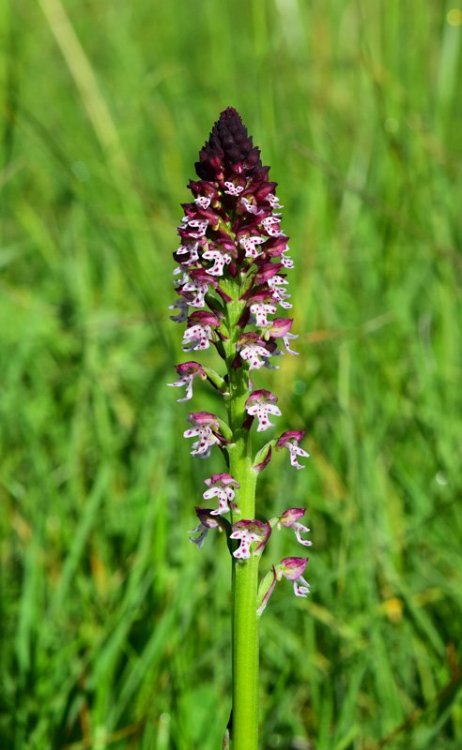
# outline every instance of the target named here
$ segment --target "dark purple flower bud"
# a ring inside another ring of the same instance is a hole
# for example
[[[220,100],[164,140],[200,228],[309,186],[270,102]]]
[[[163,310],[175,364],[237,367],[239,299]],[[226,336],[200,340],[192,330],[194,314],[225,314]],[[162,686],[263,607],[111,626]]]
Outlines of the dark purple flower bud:
[[[177,374],[182,377],[188,375],[197,376],[206,379],[206,374],[204,368],[198,363],[194,361],[190,361],[178,364],[176,367]]]
[[[277,275],[281,268],[282,268],[282,264],[267,262],[262,265],[259,270],[255,277],[255,284],[263,284],[276,275]]]
[[[234,258],[238,257],[237,256],[237,250],[236,243],[227,234],[222,233],[219,237],[215,238],[213,243],[215,247],[229,254]]]
[[[261,165],[259,149],[253,147],[252,138],[248,134],[237,111],[230,107],[221,113],[220,117],[213,127],[208,140],[200,152],[199,160],[196,164],[196,171],[200,178],[213,181],[226,179],[226,175],[241,175],[252,176]]]
[[[202,180],[196,181],[190,180],[188,187],[191,191],[195,197],[195,201],[197,202],[197,198],[208,198],[212,202],[218,199],[219,195],[217,187],[212,183],[208,181]]]
[[[262,201],[267,198],[270,194],[274,192],[274,191],[277,186],[277,182],[266,182],[261,185],[255,190],[254,194],[255,198],[258,202]]]
[[[267,287],[256,286],[256,288],[252,287],[243,294],[240,299],[247,301],[249,305],[255,302],[262,302],[267,301],[272,299],[271,290]]]
[[[278,237],[280,238],[270,240],[265,248],[267,254],[271,257],[278,257],[282,255],[287,249],[288,237],[284,236]]]
[[[207,269],[198,268],[188,272],[192,280],[198,283],[210,285],[213,287],[216,287],[218,282],[213,276],[209,275]]]

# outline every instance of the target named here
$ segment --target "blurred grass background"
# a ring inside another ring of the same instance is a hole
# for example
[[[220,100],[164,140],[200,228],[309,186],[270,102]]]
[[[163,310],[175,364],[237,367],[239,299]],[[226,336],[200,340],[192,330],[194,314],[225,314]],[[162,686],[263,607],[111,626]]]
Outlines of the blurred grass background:
[[[210,464],[194,461],[182,436],[187,409],[166,386],[181,355],[179,328],[168,321],[176,231],[196,156],[219,112],[227,105],[237,106],[277,181],[297,270],[290,275],[301,356],[285,359],[279,372],[262,382],[280,394],[286,428],[307,427],[312,458],[305,472],[289,472],[287,458],[278,456],[261,478],[262,513],[307,503],[314,544],[309,573],[313,591],[309,601],[293,600],[289,584],[279,586],[262,621],[262,748],[289,750],[460,750],[462,743],[461,404],[461,59],[462,9],[457,0],[430,2],[419,0],[232,0],[170,1],[12,0],[0,8],[1,74],[1,479],[1,750],[217,750],[229,712],[229,561],[222,545],[210,540],[200,554],[186,539]],[[291,539],[276,538],[263,562],[297,552]],[[204,387],[193,406],[220,408]]]

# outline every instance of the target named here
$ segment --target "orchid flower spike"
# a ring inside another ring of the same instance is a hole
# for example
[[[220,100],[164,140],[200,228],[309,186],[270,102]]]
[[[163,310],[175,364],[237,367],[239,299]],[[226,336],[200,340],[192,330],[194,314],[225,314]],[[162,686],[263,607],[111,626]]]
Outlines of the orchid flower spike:
[[[292,317],[283,317],[291,306],[286,272],[295,265],[289,254],[289,238],[284,232],[276,183],[270,180],[269,167],[263,166],[259,152],[236,110],[230,106],[221,113],[201,151],[195,166],[197,178],[189,182],[190,200],[182,205],[183,216],[177,228],[178,240],[174,252],[173,286],[176,296],[171,319],[183,326],[182,347],[191,359],[176,366],[177,379],[168,385],[184,389],[178,402],[191,401],[196,380],[206,381],[214,390],[213,398],[222,402],[215,413],[200,410],[189,413],[184,438],[193,438],[191,455],[207,459],[216,445],[225,464],[206,478],[202,497],[211,508],[195,507],[198,523],[190,533],[190,540],[200,548],[211,530],[223,531],[233,564],[233,738],[236,746],[257,749],[258,706],[256,668],[258,660],[256,633],[256,616],[263,611],[277,582],[285,578],[293,583],[295,596],[306,597],[310,586],[303,577],[308,559],[289,556],[271,568],[260,585],[258,599],[255,586],[259,559],[269,541],[274,526],[292,529],[299,544],[310,547],[309,529],[300,522],[305,509],[293,506],[271,521],[261,519],[256,507],[255,487],[260,473],[270,462],[275,449],[287,448],[293,468],[302,469],[299,458],[310,456],[300,445],[304,431],[286,431],[256,449],[252,444],[256,434],[273,427],[272,418],[282,416],[276,394],[251,382],[260,378],[268,368],[277,369],[275,362],[282,353],[297,354],[290,348],[295,337]],[[209,368],[209,357],[222,360],[222,372]],[[203,364],[194,360],[203,353],[206,358]],[[256,418],[256,430],[250,429]]]

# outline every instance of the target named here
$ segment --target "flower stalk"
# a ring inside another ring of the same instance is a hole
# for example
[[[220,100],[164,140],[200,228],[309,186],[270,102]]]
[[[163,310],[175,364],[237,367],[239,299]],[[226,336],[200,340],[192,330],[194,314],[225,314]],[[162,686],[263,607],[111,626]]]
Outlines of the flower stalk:
[[[194,201],[183,205],[185,215],[178,229],[180,245],[173,256],[178,265],[174,272],[178,297],[171,320],[187,324],[183,336],[183,349],[189,355],[214,347],[218,356],[225,362],[222,375],[191,359],[175,367],[179,379],[169,385],[186,388],[179,402],[191,401],[195,384],[204,380],[223,396],[225,414],[221,416],[203,411],[189,413],[190,426],[183,435],[193,439],[191,455],[206,459],[216,447],[223,453],[227,471],[205,479],[204,500],[216,502],[217,508],[195,507],[199,524],[191,533],[191,541],[201,548],[209,532],[218,529],[225,534],[232,561],[232,716],[229,727],[232,750],[258,750],[259,722],[258,678],[259,660],[258,622],[278,581],[285,578],[293,582],[295,596],[306,597],[310,587],[302,576],[308,558],[286,558],[272,567],[259,585],[259,562],[273,530],[292,529],[298,542],[306,547],[312,543],[304,536],[309,530],[298,521],[305,509],[294,507],[269,520],[262,519],[255,505],[258,474],[268,465],[275,450],[287,448],[293,468],[303,469],[297,458],[309,455],[299,444],[305,434],[301,431],[286,431],[256,451],[251,436],[274,427],[271,418],[282,416],[275,395],[263,388],[254,388],[254,372],[271,366],[270,359],[282,353],[297,354],[290,348],[292,319],[276,317],[278,306],[287,311],[290,307],[285,270],[294,266],[288,252],[288,238],[280,228],[280,205],[275,193],[276,184],[268,179],[269,168],[262,166],[259,153],[235,109],[229,108],[222,112],[201,152],[195,169],[200,180],[189,182]]]

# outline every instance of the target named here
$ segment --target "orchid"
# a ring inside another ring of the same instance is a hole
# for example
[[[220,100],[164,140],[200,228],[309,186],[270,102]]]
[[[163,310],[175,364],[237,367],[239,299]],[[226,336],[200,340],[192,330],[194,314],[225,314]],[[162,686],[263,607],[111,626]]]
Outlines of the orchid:
[[[264,389],[251,392],[246,402],[245,408],[248,414],[252,416],[256,416],[258,420],[257,432],[261,432],[266,430],[273,425],[269,419],[269,414],[281,416],[281,410],[276,406],[277,396]]]
[[[311,530],[297,520],[305,514],[305,508],[294,507],[286,510],[279,518],[278,525],[288,528],[293,528],[297,541],[304,546],[312,546],[312,541],[303,538],[302,534],[307,534]]]
[[[257,554],[263,550],[268,540],[271,533],[271,527],[268,522],[264,523],[256,519],[253,520],[245,519],[234,524],[232,533],[230,535],[230,539],[240,539],[240,545],[233,553],[234,557],[241,560],[248,559],[253,554]],[[257,546],[251,554],[250,547],[253,542],[258,542]]]
[[[212,509],[203,509],[199,507],[196,507],[196,513],[199,519],[199,524],[189,532],[190,536],[190,541],[198,546],[198,548],[201,548],[211,528],[212,529],[219,528],[219,522],[212,517]]]
[[[309,457],[309,453],[299,446],[300,441],[304,438],[304,431],[286,431],[281,435],[276,444],[276,448],[286,447],[289,451],[291,465],[298,470],[303,469],[303,465],[299,463],[297,457]]]
[[[303,577],[307,558],[287,557],[271,568],[258,587],[259,563],[275,529],[291,529],[299,545],[310,546],[309,529],[299,521],[306,510],[293,506],[268,521],[256,509],[256,486],[259,473],[271,463],[276,449],[287,448],[293,468],[303,468],[298,459],[309,455],[300,445],[305,432],[292,429],[269,441],[254,454],[252,446],[253,432],[261,433],[273,428],[272,417],[282,418],[276,395],[250,381],[269,368],[275,368],[274,357],[298,354],[291,349],[293,320],[279,312],[291,308],[286,271],[294,266],[289,254],[289,239],[284,233],[275,182],[269,180],[269,168],[262,165],[259,153],[235,109],[229,108],[221,113],[200,153],[195,166],[198,179],[189,182],[192,199],[183,205],[184,215],[178,227],[179,245],[174,252],[174,286],[177,296],[171,320],[185,325],[182,342],[184,352],[212,352],[225,363],[221,374],[193,360],[175,366],[178,379],[168,385],[186,390],[178,402],[192,401],[194,380],[206,381],[223,401],[226,418],[207,411],[193,411],[187,416],[191,426],[184,431],[184,438],[193,439],[191,455],[207,460],[214,446],[219,448],[226,464],[225,470],[205,478],[204,502],[215,501],[215,507],[195,507],[198,523],[190,533],[190,540],[200,549],[211,529],[223,532],[232,561],[232,611],[233,645],[232,750],[258,750],[258,646],[257,623],[278,581],[285,578],[293,582],[295,596],[306,597],[310,587]],[[256,430],[250,429],[256,419]]]
[[[302,577],[308,562],[308,558],[288,557],[282,560],[276,568],[278,581],[282,576],[293,582],[294,592],[297,597],[306,597],[310,591],[310,584]]]
[[[190,361],[177,365],[176,368],[177,374],[180,376],[178,380],[173,383],[168,384],[169,386],[176,387],[186,387],[185,397],[177,399],[179,403],[191,400],[193,393],[193,384],[194,378],[198,377],[205,380],[207,376],[202,366],[198,362]]]
[[[235,493],[235,488],[239,488],[239,483],[228,473],[213,474],[210,478],[205,480],[205,484],[210,488],[203,493],[203,498],[207,500],[216,497],[219,503],[218,509],[210,511],[212,515],[221,515],[233,511],[239,514],[239,509],[237,505],[234,501]]]
[[[190,413],[188,420],[193,424],[193,429],[187,429],[184,433],[184,437],[188,438],[195,437],[200,439],[193,444],[191,454],[200,456],[206,458],[210,455],[210,450],[212,446],[220,442],[221,437],[219,433],[219,423],[215,415],[206,412]]]

